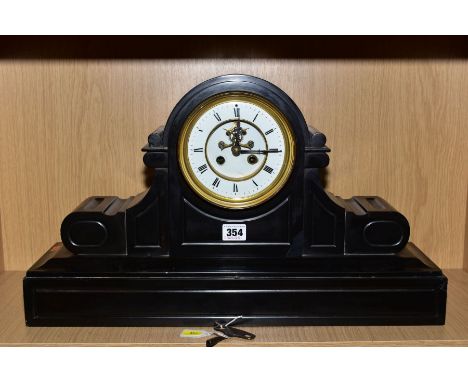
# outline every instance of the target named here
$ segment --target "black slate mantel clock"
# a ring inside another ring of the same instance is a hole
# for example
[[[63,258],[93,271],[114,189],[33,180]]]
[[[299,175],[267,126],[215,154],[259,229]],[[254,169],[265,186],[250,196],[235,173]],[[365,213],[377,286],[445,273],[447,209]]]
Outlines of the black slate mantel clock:
[[[62,244],[56,244],[28,271],[24,281],[26,321],[30,326],[163,325],[208,325],[219,319],[227,319],[242,315],[246,324],[336,324],[365,325],[398,324],[444,324],[447,280],[440,270],[414,244],[408,243],[410,228],[405,217],[378,196],[359,196],[343,199],[324,190],[318,172],[329,164],[325,135],[307,125],[301,112],[287,94],[269,82],[248,75],[225,75],[206,81],[189,91],[174,108],[165,126],[151,134],[144,150],[144,164],[154,170],[153,183],[147,191],[127,199],[110,196],[92,196],[84,201],[64,219],[61,229]]]

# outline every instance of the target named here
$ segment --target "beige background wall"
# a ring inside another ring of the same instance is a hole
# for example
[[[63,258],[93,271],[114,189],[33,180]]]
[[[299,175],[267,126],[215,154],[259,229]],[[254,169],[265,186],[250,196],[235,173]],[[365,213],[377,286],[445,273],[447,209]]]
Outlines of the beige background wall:
[[[353,195],[381,195],[408,217],[412,228],[411,239],[439,265],[448,268],[459,268],[463,266],[466,225],[468,165],[468,60],[418,60],[210,60],[36,60],[0,61],[0,257],[2,252],[5,270],[25,270],[58,239],[60,223],[64,216],[89,195],[117,195],[125,197],[145,189],[141,148],[149,133],[164,122],[178,99],[194,85],[216,75],[236,72],[257,75],[278,85],[296,101],[309,123],[326,134],[331,151],[327,189],[346,198]]]

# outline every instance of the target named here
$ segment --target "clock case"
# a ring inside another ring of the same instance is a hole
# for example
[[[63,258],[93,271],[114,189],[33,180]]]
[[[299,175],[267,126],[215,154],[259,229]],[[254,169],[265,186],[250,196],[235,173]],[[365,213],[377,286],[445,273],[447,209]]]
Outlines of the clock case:
[[[307,125],[299,109],[286,93],[271,83],[247,75],[227,75],[208,80],[188,92],[174,108],[165,126],[150,135],[144,149],[144,163],[153,172],[152,183],[147,191],[127,199],[110,196],[92,196],[84,201],[64,219],[61,229],[62,242],[55,245],[28,271],[24,280],[25,321],[29,326],[210,325],[215,321],[243,315],[243,323],[250,325],[344,324],[361,325],[414,324],[443,324],[445,319],[447,280],[439,268],[408,240],[410,229],[407,219],[383,199],[376,196],[359,196],[343,199],[326,191],[321,184],[322,170],[330,163],[325,135]],[[276,195],[261,205],[245,209],[226,209],[209,203],[195,194],[185,181],[179,167],[177,156],[179,132],[190,112],[209,97],[228,92],[247,92],[261,96],[277,107],[289,122],[295,137],[295,165],[287,183]],[[222,224],[247,224],[246,242],[222,242]]]

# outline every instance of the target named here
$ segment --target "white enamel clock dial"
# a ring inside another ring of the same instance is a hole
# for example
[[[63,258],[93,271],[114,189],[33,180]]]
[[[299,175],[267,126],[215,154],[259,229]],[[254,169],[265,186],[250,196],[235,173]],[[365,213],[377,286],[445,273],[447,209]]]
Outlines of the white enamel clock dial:
[[[246,93],[231,93],[209,99],[188,118],[182,130],[179,142],[179,160],[184,177],[197,194],[209,202],[228,208],[244,208],[256,205],[272,197],[285,183],[292,169],[294,158],[294,141],[290,126],[280,111],[267,101],[257,96]]]

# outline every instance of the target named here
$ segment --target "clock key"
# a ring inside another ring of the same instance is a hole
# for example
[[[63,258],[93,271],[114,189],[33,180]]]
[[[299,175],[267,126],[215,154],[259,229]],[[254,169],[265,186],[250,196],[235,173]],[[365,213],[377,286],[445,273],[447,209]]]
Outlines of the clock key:
[[[234,327],[226,326],[228,327],[220,328],[216,328],[217,332],[221,332],[229,337],[234,337],[243,339],[248,340],[252,340],[256,337],[254,334]]]
[[[242,316],[237,316],[226,324],[218,323],[220,322],[215,322],[214,329],[215,331],[220,332],[228,336],[229,337],[234,337],[248,340],[252,340],[256,337],[255,335],[251,333],[231,326],[234,322],[239,320],[243,318]]]

